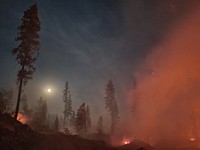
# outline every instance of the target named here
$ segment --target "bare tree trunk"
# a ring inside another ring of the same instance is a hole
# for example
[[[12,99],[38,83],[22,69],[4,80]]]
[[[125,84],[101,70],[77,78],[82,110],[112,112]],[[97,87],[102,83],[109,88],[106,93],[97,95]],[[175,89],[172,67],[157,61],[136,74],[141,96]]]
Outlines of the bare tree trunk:
[[[22,90],[23,78],[23,76],[21,76],[20,79],[20,81],[18,93],[17,103],[16,107],[15,114],[14,118],[17,120],[19,109],[20,102]],[[21,71],[22,69],[22,73],[24,70],[24,66],[23,64]]]
[[[18,93],[17,103],[15,113],[15,119],[17,119],[18,114],[19,110],[19,106],[21,97],[22,85],[23,80],[21,77],[20,82]]]

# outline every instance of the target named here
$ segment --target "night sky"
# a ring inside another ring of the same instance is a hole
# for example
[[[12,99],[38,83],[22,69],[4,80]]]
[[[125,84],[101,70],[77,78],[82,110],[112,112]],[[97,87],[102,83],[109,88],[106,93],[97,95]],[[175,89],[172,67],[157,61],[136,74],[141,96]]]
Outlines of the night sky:
[[[91,112],[94,116],[105,114],[104,92],[106,83],[109,79],[113,80],[116,91],[116,96],[119,106],[120,113],[130,112],[130,106],[126,105],[127,94],[132,85],[134,72],[150,52],[152,48],[162,41],[168,31],[177,21],[182,19],[199,4],[198,0],[126,0],[37,0],[41,24],[40,41],[41,43],[40,54],[36,63],[36,71],[33,76],[33,80],[29,81],[24,91],[29,98],[29,104],[35,104],[36,100],[41,96],[45,98],[49,107],[49,112],[61,114],[63,110],[62,91],[64,87],[65,81],[69,81],[70,90],[72,95],[73,108],[76,109],[82,102],[86,102],[91,108]],[[33,0],[0,0],[0,68],[1,72],[0,77],[0,88],[11,88],[16,89],[15,80],[18,67],[14,57],[11,52],[13,48],[17,47],[18,43],[14,41],[17,34],[17,27],[21,24],[20,20],[25,10],[36,2]],[[48,87],[52,88],[52,93],[48,95],[45,91]]]

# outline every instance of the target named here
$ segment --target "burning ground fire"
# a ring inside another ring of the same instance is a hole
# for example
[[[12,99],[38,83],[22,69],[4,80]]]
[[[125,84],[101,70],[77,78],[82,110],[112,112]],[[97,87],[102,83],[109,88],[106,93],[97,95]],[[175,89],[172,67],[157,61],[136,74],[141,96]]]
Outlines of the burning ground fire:
[[[131,143],[132,141],[133,143],[133,139],[129,137],[123,136],[123,138],[121,138],[121,144],[119,145],[127,145]]]
[[[128,139],[123,139],[122,144],[125,145],[130,144],[132,142]]]
[[[125,145],[130,143],[130,141],[128,140],[122,142],[125,144]]]
[[[18,115],[17,120],[21,122],[22,124],[26,124],[28,122],[28,118],[22,113],[18,113]]]

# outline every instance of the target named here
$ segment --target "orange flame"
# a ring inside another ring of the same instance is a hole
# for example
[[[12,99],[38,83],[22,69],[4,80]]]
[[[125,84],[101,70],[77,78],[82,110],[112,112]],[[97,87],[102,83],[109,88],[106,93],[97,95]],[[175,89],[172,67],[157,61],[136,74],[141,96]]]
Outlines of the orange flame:
[[[129,141],[124,141],[124,144],[129,144],[131,142]]]
[[[131,142],[129,139],[125,138],[124,138],[122,142],[124,146],[125,145],[132,143]]]
[[[22,113],[18,113],[18,115],[17,120],[21,122],[22,124],[26,124],[27,122],[27,117]]]

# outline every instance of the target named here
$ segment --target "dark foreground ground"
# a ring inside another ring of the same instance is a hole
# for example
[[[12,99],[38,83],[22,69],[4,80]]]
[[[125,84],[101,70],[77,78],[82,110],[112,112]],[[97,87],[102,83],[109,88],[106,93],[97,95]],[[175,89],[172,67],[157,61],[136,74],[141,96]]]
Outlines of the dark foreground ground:
[[[133,143],[118,147],[113,147],[109,145],[102,141],[97,141],[84,139],[78,136],[71,135],[67,135],[60,133],[39,133],[32,130],[29,126],[25,125],[22,124],[14,119],[9,115],[7,114],[3,114],[5,115],[0,115],[0,150],[200,150],[200,149],[196,148],[183,148],[179,149],[171,148],[166,149],[162,148],[157,149],[151,147],[147,144],[143,143]]]
[[[97,141],[85,139],[78,136],[71,135],[67,135],[60,133],[39,133],[32,130],[29,126],[22,124],[20,123],[22,122],[17,121],[12,117],[8,114],[3,114],[5,115],[0,115],[0,150],[126,150],[130,149],[137,150],[145,150],[147,149],[139,145],[127,145],[120,147],[113,147],[109,145],[102,141]]]

